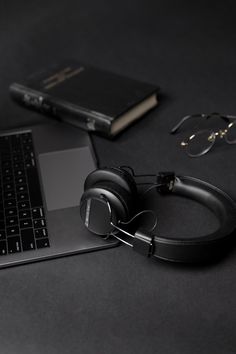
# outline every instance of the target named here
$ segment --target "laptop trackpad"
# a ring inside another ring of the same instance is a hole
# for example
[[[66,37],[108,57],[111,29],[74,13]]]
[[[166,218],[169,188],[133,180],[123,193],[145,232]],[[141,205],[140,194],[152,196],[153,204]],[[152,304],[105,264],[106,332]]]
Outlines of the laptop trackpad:
[[[79,205],[83,190],[84,182],[88,174],[96,168],[94,160],[90,150],[88,147],[78,148],[41,154],[39,154],[39,160],[41,173],[47,207],[48,211],[77,206]]]

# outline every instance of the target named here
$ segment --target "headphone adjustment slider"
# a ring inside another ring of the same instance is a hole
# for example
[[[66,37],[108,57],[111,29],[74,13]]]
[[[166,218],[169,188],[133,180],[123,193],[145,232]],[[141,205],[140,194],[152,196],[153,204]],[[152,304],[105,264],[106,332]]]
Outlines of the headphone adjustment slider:
[[[170,171],[166,172],[159,172],[159,174],[157,176],[157,183],[161,185],[157,188],[159,193],[164,193],[162,194],[169,193],[173,190],[173,189],[175,181],[175,173],[173,172],[169,172]]]
[[[137,230],[134,235],[133,248],[133,250],[143,255],[148,257],[152,255],[154,252],[153,236],[148,235],[138,230]]]

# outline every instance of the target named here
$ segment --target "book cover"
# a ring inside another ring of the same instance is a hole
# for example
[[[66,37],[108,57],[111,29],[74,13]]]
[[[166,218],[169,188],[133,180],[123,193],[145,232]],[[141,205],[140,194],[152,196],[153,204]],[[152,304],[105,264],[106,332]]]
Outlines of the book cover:
[[[115,136],[133,122],[142,116],[149,110],[157,105],[157,95],[159,88],[151,84],[146,83],[83,64],[73,60],[68,60],[59,65],[53,67],[39,72],[33,75],[24,83],[13,83],[10,87],[10,92],[13,99],[27,107],[57,118],[68,123],[89,131],[95,131],[109,137]]]

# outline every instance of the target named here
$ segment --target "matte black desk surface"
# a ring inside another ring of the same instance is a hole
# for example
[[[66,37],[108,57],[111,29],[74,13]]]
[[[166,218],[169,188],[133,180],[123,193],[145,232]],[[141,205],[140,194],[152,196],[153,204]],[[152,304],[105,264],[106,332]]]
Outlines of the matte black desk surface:
[[[172,170],[204,179],[222,188],[236,198],[235,174],[236,148],[220,142],[213,151],[200,159],[190,159],[179,149],[178,142],[181,137],[168,135],[168,130],[184,115],[197,112],[212,112],[217,111],[227,114],[236,114],[236,45],[235,5],[233,1],[215,2],[206,6],[203,1],[193,4],[185,0],[177,4],[165,1],[54,1],[48,2],[28,1],[0,2],[0,89],[1,129],[46,121],[40,115],[28,112],[14,104],[8,97],[8,85],[14,81],[20,81],[37,69],[68,57],[74,57],[94,65],[159,85],[162,89],[161,105],[112,142],[99,137],[93,137],[101,165],[132,165],[139,173],[166,170]],[[122,246],[114,249],[44,262],[0,271],[0,352],[4,354],[75,353],[88,354],[131,353],[140,354],[159,353],[163,354],[236,353],[236,281],[236,248],[219,263],[206,267],[192,267],[180,266],[149,260]],[[168,234],[185,232],[191,235],[216,226],[211,215],[195,205],[190,211],[186,203],[179,201],[180,207],[168,200],[158,202],[160,232]]]

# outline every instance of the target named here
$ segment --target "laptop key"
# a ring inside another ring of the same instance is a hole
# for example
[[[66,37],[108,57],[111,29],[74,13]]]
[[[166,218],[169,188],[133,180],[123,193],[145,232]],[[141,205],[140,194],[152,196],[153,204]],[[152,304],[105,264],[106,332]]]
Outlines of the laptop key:
[[[11,154],[8,152],[5,152],[1,153],[1,158],[2,162],[9,161],[11,161]]]
[[[0,238],[1,240],[6,238],[6,234],[5,230],[0,230]]]
[[[6,224],[7,228],[9,226],[18,225],[18,219],[15,215],[14,217],[7,217],[6,220]]]
[[[14,190],[14,184],[12,183],[7,183],[3,185],[3,190],[5,191]]]
[[[26,153],[33,150],[33,148],[32,144],[31,144],[27,143],[29,144],[24,144],[23,147],[24,152],[26,152]]]
[[[48,236],[47,230],[46,228],[42,228],[40,229],[36,229],[34,230],[35,234],[35,237],[38,238],[44,238]]]
[[[29,201],[21,201],[23,202],[18,202],[18,209],[21,210],[25,209],[29,209],[30,207]]]
[[[16,188],[16,192],[19,193],[27,191],[27,185],[25,184],[20,184],[22,185],[17,185]]]
[[[32,158],[30,161],[26,161],[25,164],[26,169],[30,168],[34,166],[35,166],[35,162]]]
[[[7,167],[9,168],[3,168],[2,173],[4,177],[7,176],[14,174],[13,173],[13,171],[11,167]]]
[[[9,144],[10,138],[10,136],[6,135],[5,136],[1,136],[0,139],[0,145],[1,147],[5,145],[5,144]]]
[[[33,156],[32,152],[26,152],[28,153],[24,153],[24,160],[25,162],[29,162]]]
[[[17,155],[21,154],[22,152],[21,146],[19,145],[13,145],[12,148],[12,153],[14,156]]]
[[[26,210],[28,209],[24,210],[20,210],[19,213],[19,219],[23,219],[30,218],[31,217],[31,213],[30,210]]]
[[[21,134],[22,140],[22,144],[25,145],[23,144],[28,144],[32,142],[31,132],[25,132],[27,133],[23,133]]]
[[[44,211],[42,207],[38,207],[40,208],[33,208],[32,211],[32,215],[34,219],[38,219],[44,217]]]
[[[3,161],[2,166],[4,169],[11,167],[11,160],[5,160],[7,161]]]
[[[21,162],[22,160],[22,155],[20,154],[13,154],[13,162]]]
[[[6,221],[2,220],[0,222],[0,229],[5,229],[5,222]]]
[[[17,144],[15,145],[13,145],[12,148],[12,155],[13,153],[15,157],[15,155],[20,155],[22,152],[21,146]]]
[[[3,179],[3,183],[9,183],[13,182],[14,178],[13,175],[7,175],[9,176],[4,176]]]
[[[16,205],[16,200],[14,199],[9,199],[5,201],[4,204],[5,208],[9,208],[17,206]]]
[[[17,215],[17,211],[16,207],[11,207],[13,208],[9,208],[5,210],[5,213],[6,217],[16,216]]]
[[[25,171],[22,169],[18,169],[16,170],[15,171],[15,176],[18,177],[25,177]]]
[[[22,162],[17,162],[13,163],[13,168],[16,170],[23,169],[24,167],[24,163]]]
[[[34,227],[35,229],[42,228],[46,227],[46,223],[45,219],[35,219],[37,220],[33,220]]]
[[[11,226],[13,227],[8,227],[6,228],[7,236],[12,236],[19,235],[19,227],[17,226]]]
[[[32,207],[36,207],[43,204],[42,199],[40,185],[39,179],[36,167],[32,167],[27,169],[27,174],[29,186],[29,190],[31,205]]]
[[[8,237],[7,242],[8,249],[8,253],[16,253],[21,252],[21,248],[20,237],[18,236],[14,236],[12,237]]]
[[[0,255],[6,255],[7,253],[7,245],[6,241],[0,241]]]
[[[20,228],[22,229],[26,228],[30,228],[31,227],[32,229],[32,220],[30,219],[23,219],[25,220],[20,220]]]
[[[32,250],[35,249],[34,232],[32,228],[27,229],[21,230],[21,233],[22,247],[24,251],[28,250]]]
[[[16,177],[15,180],[16,185],[25,184],[26,182],[26,178],[21,176],[22,177]]]
[[[14,135],[11,135],[10,138],[12,146],[21,146],[21,142],[20,135],[18,134]]]
[[[8,192],[4,192],[4,198],[5,200],[9,199],[13,199],[17,196],[15,196],[15,192],[13,191],[6,191]]]
[[[36,240],[36,244],[38,249],[43,248],[50,247],[49,240],[48,238],[41,238],[43,239],[38,239]]]
[[[28,193],[18,193],[17,196],[17,200],[18,202],[21,201],[29,200],[29,196]]]

